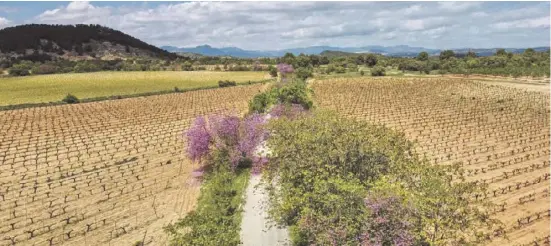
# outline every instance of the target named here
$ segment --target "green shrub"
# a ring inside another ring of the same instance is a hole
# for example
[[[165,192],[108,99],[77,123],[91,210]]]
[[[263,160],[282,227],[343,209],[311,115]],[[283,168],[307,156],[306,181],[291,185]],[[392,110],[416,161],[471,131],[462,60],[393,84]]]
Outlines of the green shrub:
[[[277,68],[272,65],[271,64],[268,68],[270,76],[273,77],[277,77],[278,75],[278,73]]]
[[[363,76],[365,75],[365,73],[362,69],[362,71],[360,71],[360,75]]]
[[[386,75],[386,71],[384,67],[383,67],[376,66],[371,69],[371,75],[374,76],[384,76]]]
[[[304,81],[308,78],[313,76],[312,69],[310,68],[304,67],[300,67],[296,69],[294,73],[295,73],[296,78],[297,78]]]
[[[218,153],[211,162],[220,164],[212,165],[217,167],[206,174],[202,185],[197,207],[195,211],[188,213],[186,217],[164,228],[170,235],[172,245],[238,245],[240,242],[240,235],[241,213],[240,208],[244,201],[243,193],[246,188],[250,175],[250,169],[239,169],[234,173],[229,168],[229,160],[226,154]]]
[[[265,113],[269,107],[273,105],[278,103],[287,104],[298,104],[302,105],[305,109],[309,109],[313,107],[313,102],[310,97],[311,91],[304,82],[300,81],[292,81],[285,84],[280,84],[271,88],[271,89],[265,92],[255,95],[249,103],[249,111],[259,113]]]
[[[277,102],[284,104],[298,104],[302,105],[305,109],[309,109],[313,107],[313,102],[310,97],[311,90],[307,87],[306,83],[298,81],[300,82],[292,82],[282,87],[278,88],[274,88],[271,93],[273,93],[275,98]]]
[[[465,235],[473,236],[476,231],[492,226],[494,222],[486,211],[488,203],[466,199],[475,193],[484,192],[485,187],[479,184],[467,183],[452,179],[448,172],[456,167],[445,167],[432,165],[416,157],[413,144],[406,139],[403,133],[399,133],[381,126],[339,117],[331,113],[317,111],[311,116],[296,120],[278,119],[271,123],[271,131],[276,132],[268,140],[268,146],[272,152],[271,158],[265,170],[264,183],[269,187],[270,209],[269,214],[279,223],[290,226],[292,239],[295,244],[327,245],[334,241],[338,245],[357,245],[361,243],[371,244],[373,238],[380,237],[383,245],[392,245],[394,239],[406,234],[407,244],[453,245],[462,243]],[[273,185],[277,179],[278,188]]]
[[[71,94],[67,94],[65,98],[64,97],[62,101],[69,104],[79,103],[80,101],[77,97]]]
[[[59,67],[53,65],[47,64],[43,64],[33,68],[32,71],[33,74],[53,74],[59,72]]]
[[[234,81],[230,81],[228,80],[222,81],[224,80],[220,80],[218,83],[219,87],[228,87],[235,86],[238,84]]]
[[[346,69],[342,66],[339,66],[335,67],[335,72],[338,73],[345,73],[346,71]]]
[[[30,75],[30,73],[28,69],[21,68],[17,68],[13,67],[8,70],[9,75],[14,76],[26,76]]]
[[[272,96],[269,92],[266,92],[255,95],[253,98],[249,103],[249,112],[265,113],[268,107],[272,105],[275,99]]]

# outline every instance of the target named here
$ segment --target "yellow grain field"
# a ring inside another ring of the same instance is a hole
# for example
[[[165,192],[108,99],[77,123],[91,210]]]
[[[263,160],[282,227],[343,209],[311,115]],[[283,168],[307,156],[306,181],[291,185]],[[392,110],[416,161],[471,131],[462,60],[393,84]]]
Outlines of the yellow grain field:
[[[224,72],[202,71],[145,71],[143,72],[104,72],[60,74],[0,78],[0,106],[17,104],[50,102],[61,101],[69,93],[81,98],[89,98],[118,95],[124,95],[167,90],[173,90],[175,86],[181,89],[186,89],[217,86],[219,80],[229,80],[241,83],[264,80],[270,76],[265,72]]]

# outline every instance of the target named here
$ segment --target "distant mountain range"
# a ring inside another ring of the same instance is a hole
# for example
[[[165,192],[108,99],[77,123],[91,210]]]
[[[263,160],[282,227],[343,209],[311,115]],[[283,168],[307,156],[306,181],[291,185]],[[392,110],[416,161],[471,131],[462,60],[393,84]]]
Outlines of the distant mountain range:
[[[171,46],[163,46],[159,48],[172,52],[179,53],[191,53],[209,56],[228,56],[245,58],[268,57],[280,57],[289,52],[296,55],[303,53],[308,55],[313,54],[318,55],[325,51],[337,51],[351,53],[377,53],[390,56],[398,56],[402,57],[415,56],[420,52],[425,51],[431,55],[437,55],[443,50],[437,49],[431,49],[420,47],[413,47],[405,45],[389,46],[378,46],[378,45],[359,47],[344,47],[322,46],[314,46],[299,48],[276,50],[268,50],[264,51],[256,50],[246,50],[235,47],[229,47],[217,48],[207,45],[202,45],[197,47],[187,48],[182,48]],[[488,56],[494,54],[498,48],[484,49],[475,49],[464,48],[460,49],[451,49],[458,53],[467,53],[470,49],[480,56]],[[522,53],[526,48],[505,48],[506,51],[516,53]],[[546,51],[550,47],[535,47],[535,51]]]

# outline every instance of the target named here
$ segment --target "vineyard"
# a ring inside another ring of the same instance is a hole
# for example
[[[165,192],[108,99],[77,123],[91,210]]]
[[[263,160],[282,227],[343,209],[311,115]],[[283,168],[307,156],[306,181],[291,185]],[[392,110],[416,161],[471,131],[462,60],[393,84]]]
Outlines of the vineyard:
[[[549,245],[550,206],[549,199],[549,152],[550,144],[549,120],[550,114],[549,93],[519,90],[514,88],[490,85],[463,79],[426,78],[419,79],[393,78],[389,79],[345,78],[337,78],[313,82],[315,100],[321,108],[330,108],[345,116],[376,122],[404,132],[410,140],[416,141],[417,151],[430,162],[441,165],[460,165],[464,171],[456,172],[455,177],[463,177],[467,181],[488,186],[487,192],[471,194],[472,200],[487,200],[495,203],[492,214],[504,224],[482,235],[491,245]]]
[[[261,89],[263,85],[251,85],[120,100],[5,111],[0,112],[0,245],[131,245],[139,241],[152,245],[162,245],[168,241],[162,227],[182,217],[195,206],[199,190],[199,184],[189,177],[193,167],[183,153],[182,131],[199,115],[225,112],[236,109],[245,110],[249,99]]]

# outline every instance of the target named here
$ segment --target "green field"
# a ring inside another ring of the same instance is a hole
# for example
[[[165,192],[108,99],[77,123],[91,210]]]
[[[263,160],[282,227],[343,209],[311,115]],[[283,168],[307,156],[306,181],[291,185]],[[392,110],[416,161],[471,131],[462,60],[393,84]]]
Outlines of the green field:
[[[68,92],[80,98],[89,98],[118,95],[125,95],[168,90],[173,90],[175,86],[181,89],[187,89],[216,86],[219,80],[231,80],[240,83],[263,80],[270,77],[266,72],[223,72],[201,71],[148,71],[144,72],[103,72],[85,73],[44,75],[21,77],[12,77],[0,78],[0,106],[30,103],[54,102],[62,100]]]

